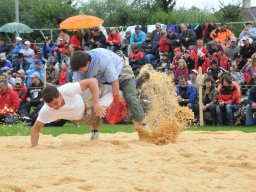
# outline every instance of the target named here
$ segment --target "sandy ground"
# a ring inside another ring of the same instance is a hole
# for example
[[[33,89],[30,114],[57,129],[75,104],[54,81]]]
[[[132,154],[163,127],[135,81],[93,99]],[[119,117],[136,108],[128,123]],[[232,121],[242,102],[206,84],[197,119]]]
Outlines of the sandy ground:
[[[107,192],[121,192],[125,191],[130,192],[142,191],[149,192],[184,192],[229,191],[249,192],[256,191],[256,133],[252,133],[248,134],[240,132],[197,132],[185,131],[180,134],[175,144],[161,145],[156,145],[138,141],[137,133],[129,133],[101,134],[101,140],[97,142],[88,141],[89,135],[62,135],[58,137],[54,137],[41,135],[40,144],[37,148],[29,148],[29,137],[0,137],[0,192],[6,192],[12,191],[19,192],[42,192],[59,192],[63,191],[68,192],[88,191]]]

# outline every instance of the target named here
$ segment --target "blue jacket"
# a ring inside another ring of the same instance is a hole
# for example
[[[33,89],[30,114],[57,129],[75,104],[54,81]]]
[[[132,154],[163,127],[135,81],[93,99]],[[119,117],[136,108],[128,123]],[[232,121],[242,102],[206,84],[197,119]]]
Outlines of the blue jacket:
[[[34,72],[38,72],[40,74],[40,78],[41,82],[44,82],[44,70],[42,69],[39,70],[34,68],[35,69],[30,70],[29,73],[28,77],[27,78],[27,83],[26,84],[28,85],[32,83],[32,78],[31,77]]]
[[[53,53],[55,47],[56,47],[54,43],[52,43],[49,45],[44,44],[41,50],[41,57],[47,59],[48,58],[48,54]]]
[[[13,52],[12,50],[13,54],[17,54],[20,53],[20,50],[24,49],[24,45],[22,43],[18,43],[16,46],[15,48],[14,46]]]
[[[146,33],[142,31],[140,31],[138,35],[136,33],[132,33],[131,37],[130,38],[130,44],[133,44],[131,43],[136,42],[140,47],[141,45],[146,39]]]
[[[197,92],[196,88],[190,85],[187,85],[186,99],[189,99],[189,103],[196,104],[197,102]],[[176,88],[177,88],[177,92],[178,96],[182,96],[181,95],[180,85],[177,85]]]

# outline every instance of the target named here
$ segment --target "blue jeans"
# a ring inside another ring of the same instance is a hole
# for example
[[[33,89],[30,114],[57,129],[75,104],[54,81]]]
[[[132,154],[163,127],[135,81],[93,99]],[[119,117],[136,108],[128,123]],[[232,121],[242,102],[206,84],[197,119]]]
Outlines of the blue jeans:
[[[250,104],[249,104],[247,105],[246,106],[246,124],[247,126],[254,125],[255,119],[254,117],[253,119],[253,109],[252,109]]]
[[[233,113],[239,109],[239,106],[234,104],[228,104],[223,106],[217,105],[216,111],[217,113],[217,125],[223,125],[223,121],[222,117],[224,116],[224,112],[226,112],[226,117],[225,115],[227,122],[227,123],[229,126],[233,126]]]
[[[150,63],[156,58],[154,54],[146,54],[144,58],[144,60],[145,64],[149,64]]]

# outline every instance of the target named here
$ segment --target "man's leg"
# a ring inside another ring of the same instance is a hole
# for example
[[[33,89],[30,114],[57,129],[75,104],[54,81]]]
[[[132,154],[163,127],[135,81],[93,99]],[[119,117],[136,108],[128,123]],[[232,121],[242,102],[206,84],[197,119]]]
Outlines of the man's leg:
[[[234,117],[233,113],[240,108],[236,105],[229,104],[225,106],[226,110],[226,115],[228,123],[228,125],[233,126],[233,117]]]
[[[252,110],[251,106],[248,104],[246,106],[246,125],[249,126],[254,125],[254,122]]]
[[[137,97],[137,92],[136,88],[135,81],[134,79],[127,79],[120,83],[120,88],[123,92],[123,95],[126,102],[127,107],[131,110],[133,117],[136,122],[143,123],[145,116],[142,106],[141,106]]]
[[[213,125],[216,125],[216,104],[213,104],[208,107],[210,108],[208,108],[211,114],[213,121]]]
[[[223,125],[222,120],[222,108],[221,110],[222,107],[218,105],[217,105],[216,109],[217,117],[217,125],[219,126]]]

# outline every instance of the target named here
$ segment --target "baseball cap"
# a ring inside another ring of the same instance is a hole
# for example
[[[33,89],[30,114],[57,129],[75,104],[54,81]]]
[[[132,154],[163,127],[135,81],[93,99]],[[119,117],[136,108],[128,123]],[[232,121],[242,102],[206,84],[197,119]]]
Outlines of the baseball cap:
[[[196,69],[193,69],[189,72],[191,73],[195,73],[197,76],[198,72]]]
[[[197,56],[199,57],[203,57],[205,54],[202,52],[198,52]]]
[[[241,58],[241,54],[239,53],[235,53],[234,56],[234,58]]]
[[[232,41],[236,42],[236,37],[232,36],[230,39],[230,41]]]
[[[249,37],[245,36],[240,40],[244,41],[249,39],[247,38]]]
[[[138,24],[135,28],[135,30],[140,30],[141,28]]]
[[[29,42],[28,40],[23,43],[26,45],[31,45],[30,40]]]
[[[22,38],[18,36],[19,37],[14,38],[17,39],[15,40],[22,41]]]
[[[34,62],[35,66],[37,64],[41,65],[42,63],[40,59],[36,59]]]
[[[21,84],[22,83],[22,79],[18,77],[17,77],[14,82],[16,84]]]
[[[40,74],[37,72],[35,72],[29,77],[34,78],[40,78]]]
[[[156,23],[155,26],[156,27],[161,27],[161,24],[160,23]]]
[[[21,73],[25,74],[25,71],[23,69],[19,69],[17,72],[17,73]]]

